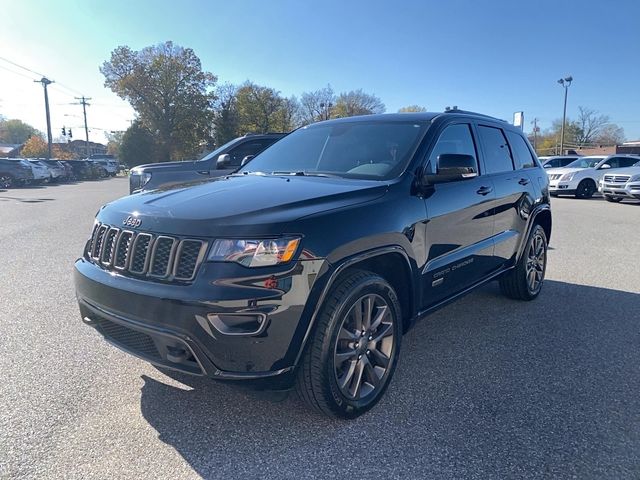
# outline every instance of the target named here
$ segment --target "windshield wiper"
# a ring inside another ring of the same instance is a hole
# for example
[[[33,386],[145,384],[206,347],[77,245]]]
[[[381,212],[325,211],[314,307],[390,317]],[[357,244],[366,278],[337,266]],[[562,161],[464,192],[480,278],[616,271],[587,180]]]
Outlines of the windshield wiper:
[[[320,177],[335,178],[339,177],[338,175],[316,172],[294,171],[273,171],[270,175],[280,175],[303,176],[311,176]]]

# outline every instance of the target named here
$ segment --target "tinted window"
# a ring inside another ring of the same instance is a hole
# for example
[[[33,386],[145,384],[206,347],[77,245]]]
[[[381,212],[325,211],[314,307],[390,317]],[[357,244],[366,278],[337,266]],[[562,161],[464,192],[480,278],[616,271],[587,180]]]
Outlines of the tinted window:
[[[479,135],[483,145],[483,149],[485,154],[485,158],[487,173],[496,173],[508,171],[513,171],[513,163],[507,142],[501,129],[484,126],[479,126]]]
[[[437,161],[439,155],[444,154],[465,154],[470,155],[477,159],[476,151],[469,124],[456,124],[446,127],[441,134],[429,157],[430,168],[434,171]]]
[[[516,161],[517,168],[532,168],[536,166],[535,162],[527,145],[521,136],[512,132],[507,132],[507,136],[511,149]]]
[[[230,166],[239,166],[245,157],[251,155],[255,155],[260,152],[274,141],[270,139],[262,139],[264,140],[249,141],[243,143],[229,152],[230,157],[231,155]]]
[[[620,167],[628,167],[633,166],[638,160],[635,158],[625,157],[621,157],[619,158],[620,162]]]
[[[571,157],[569,158],[565,158],[559,159],[559,165],[557,166],[561,166],[563,167],[571,163],[576,159]]]

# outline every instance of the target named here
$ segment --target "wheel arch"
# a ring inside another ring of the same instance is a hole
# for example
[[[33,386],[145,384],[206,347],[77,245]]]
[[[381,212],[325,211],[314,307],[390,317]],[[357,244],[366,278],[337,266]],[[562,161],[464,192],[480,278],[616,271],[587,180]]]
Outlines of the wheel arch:
[[[317,323],[317,317],[327,295],[345,273],[354,270],[367,270],[379,275],[391,284],[396,292],[402,310],[403,332],[407,331],[412,325],[415,318],[416,301],[415,272],[408,254],[401,246],[393,245],[373,249],[342,260],[335,266],[327,282],[324,286],[313,311],[305,334],[301,344],[294,365],[298,364],[314,328]],[[405,281],[409,288],[402,288]]]

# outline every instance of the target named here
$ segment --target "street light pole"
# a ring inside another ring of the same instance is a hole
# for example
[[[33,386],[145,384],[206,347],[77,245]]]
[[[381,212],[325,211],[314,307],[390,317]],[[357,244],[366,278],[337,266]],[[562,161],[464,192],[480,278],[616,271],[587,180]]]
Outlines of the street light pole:
[[[567,77],[559,79],[558,82],[564,89],[564,97],[563,118],[561,130],[560,151],[560,155],[564,155],[564,135],[566,119],[566,111],[567,103],[568,87],[570,86],[573,79],[572,76],[567,76]]]
[[[47,159],[51,159],[52,155],[52,138],[50,118],[50,113],[48,95],[47,86],[54,82],[50,80],[43,76],[41,80],[34,80],[34,82],[43,84],[44,90],[45,105],[46,119],[47,128],[48,146],[48,154]]]

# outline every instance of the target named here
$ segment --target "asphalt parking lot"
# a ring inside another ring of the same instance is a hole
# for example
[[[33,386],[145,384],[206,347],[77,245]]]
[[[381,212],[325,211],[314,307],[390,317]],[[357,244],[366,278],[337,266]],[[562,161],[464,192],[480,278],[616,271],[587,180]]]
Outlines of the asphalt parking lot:
[[[524,304],[504,298],[493,283],[425,319],[405,337],[399,368],[386,396],[374,410],[354,422],[330,420],[310,412],[293,396],[260,395],[227,385],[189,377],[170,378],[149,365],[110,346],[80,321],[74,296],[71,274],[74,259],[80,254],[98,206],[127,193],[127,179],[119,178],[108,181],[0,191],[0,477],[5,478],[370,478],[640,478],[640,246],[640,203],[611,204],[601,200],[553,199],[554,224],[546,283],[540,298]]]

